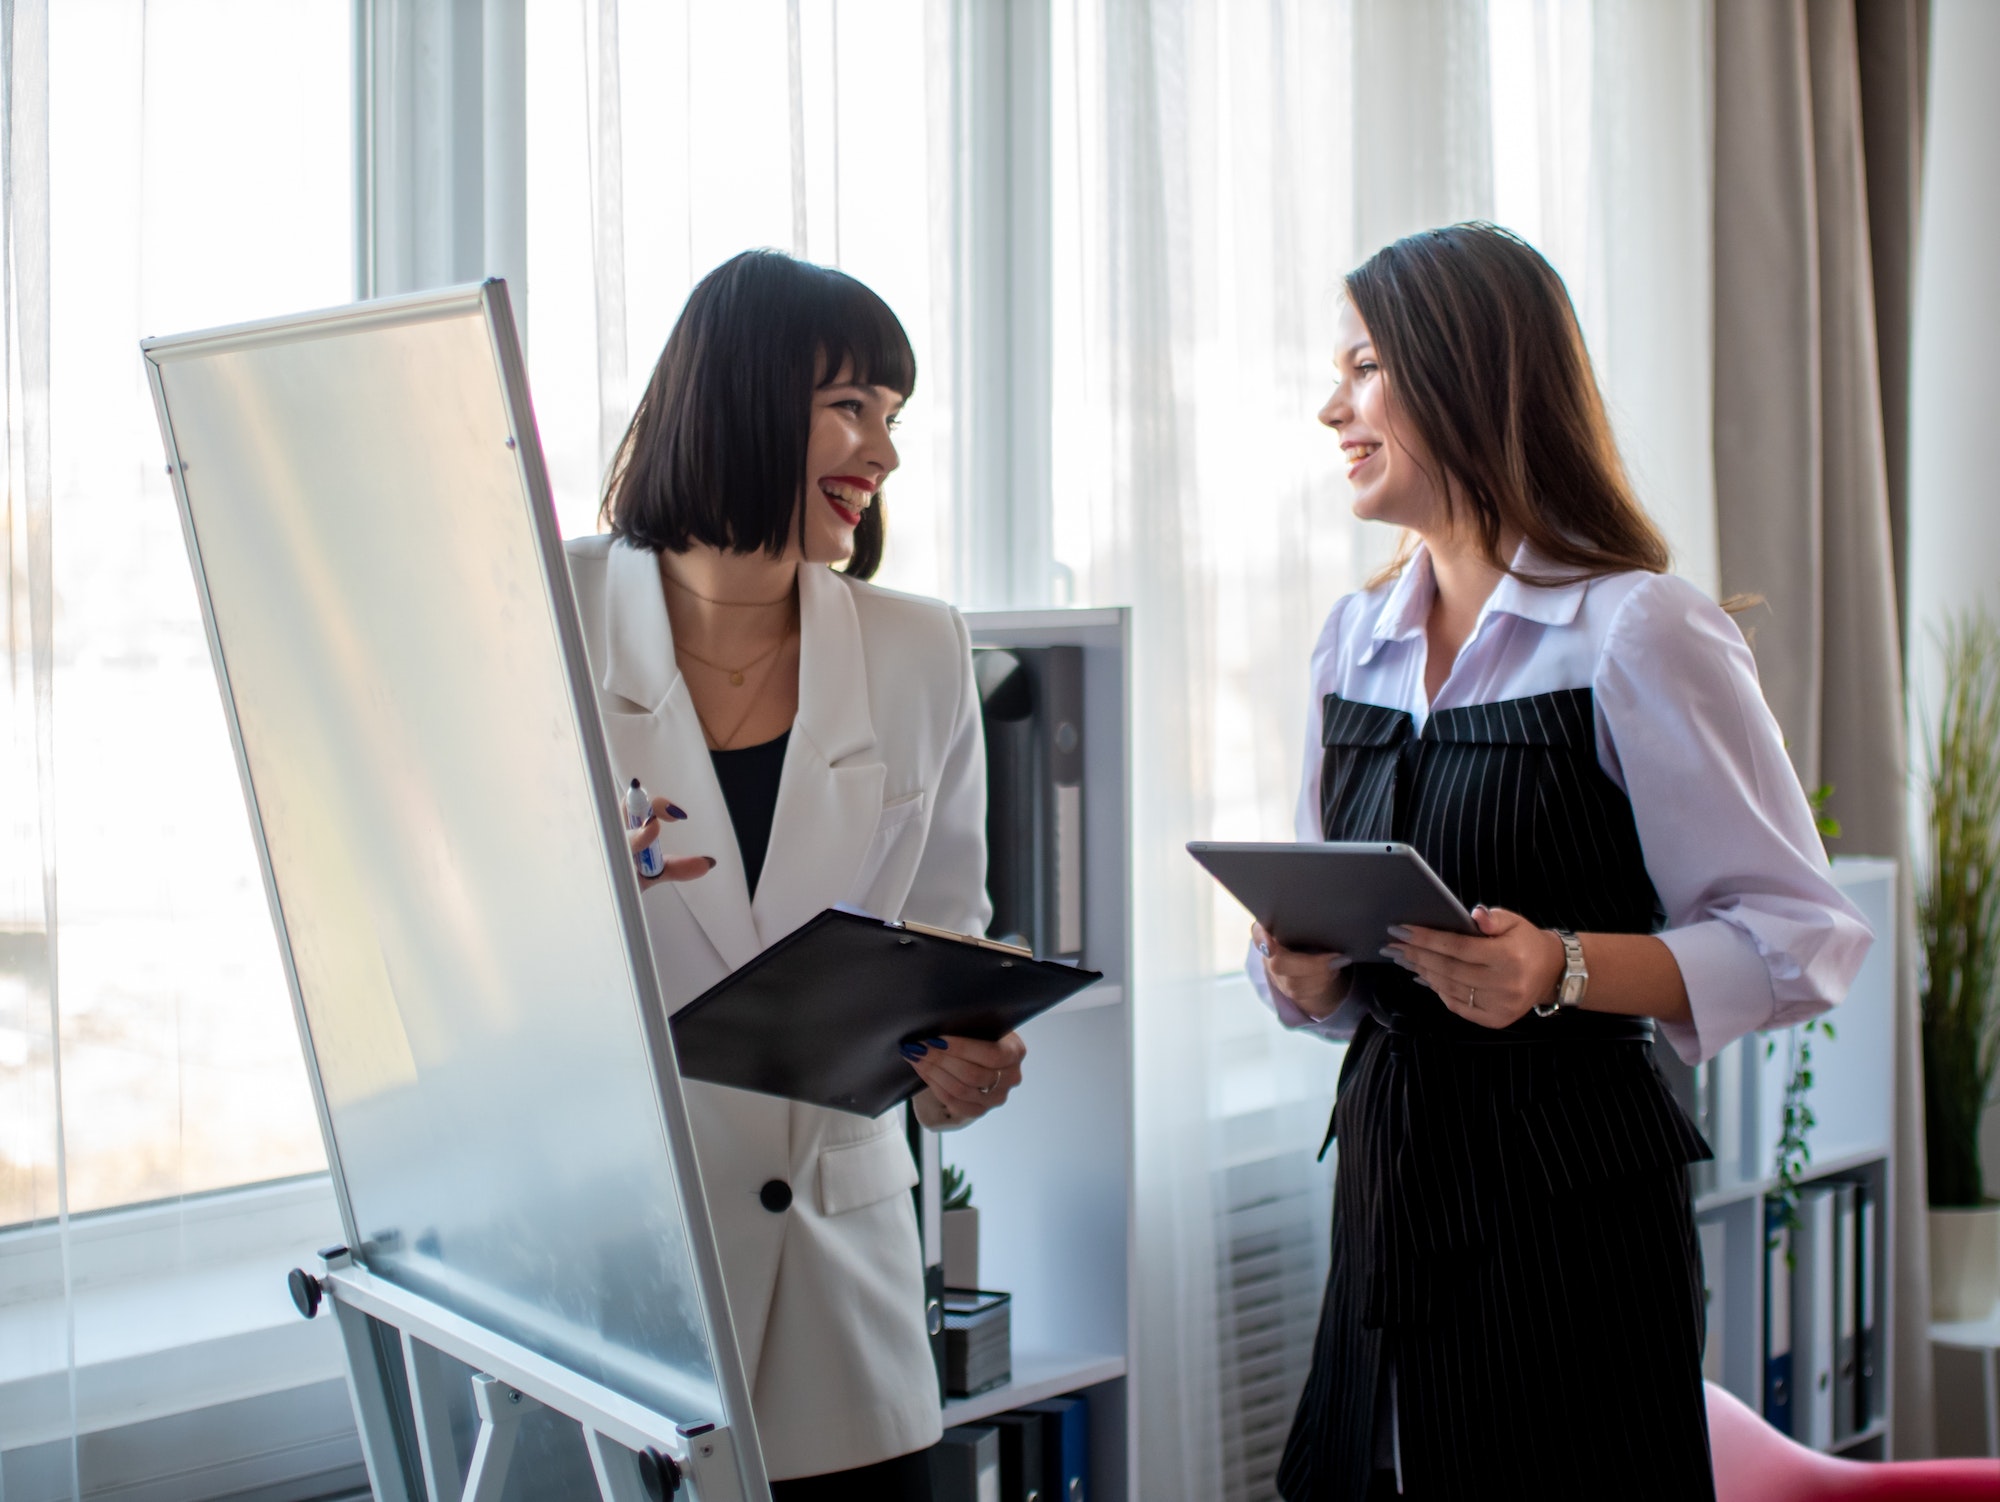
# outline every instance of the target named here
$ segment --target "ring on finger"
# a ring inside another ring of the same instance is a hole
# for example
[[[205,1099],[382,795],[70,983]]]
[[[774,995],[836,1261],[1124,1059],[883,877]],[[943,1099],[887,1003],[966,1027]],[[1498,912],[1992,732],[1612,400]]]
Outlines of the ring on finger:
[[[987,1086],[978,1090],[979,1094],[983,1096],[990,1095],[999,1084],[1003,1076],[1003,1071],[996,1069],[993,1081]]]
[[[1476,996],[1476,987],[1469,987],[1466,1005],[1472,1009],[1477,1009]]]

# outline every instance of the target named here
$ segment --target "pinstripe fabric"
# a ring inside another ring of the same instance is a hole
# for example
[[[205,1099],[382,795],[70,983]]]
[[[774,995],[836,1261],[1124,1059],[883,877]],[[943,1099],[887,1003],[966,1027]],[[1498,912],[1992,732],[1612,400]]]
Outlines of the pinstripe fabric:
[[[1710,1154],[1667,1090],[1651,1056],[1647,1023],[1576,1011],[1494,1032],[1463,1022],[1396,966],[1356,965],[1371,1013],[1349,1046],[1331,1132],[1340,1142],[1331,1267],[1313,1363],[1279,1476],[1286,1499],[1363,1499],[1369,1486],[1376,1390],[1394,1356],[1405,1494],[1421,1499],[1504,1496],[1702,1499],[1712,1495],[1700,1374],[1704,1309],[1684,1165]],[[1625,797],[1597,766],[1590,690],[1438,711],[1419,736],[1406,712],[1326,697],[1322,821],[1327,839],[1399,839],[1415,845],[1464,902],[1509,907],[1542,926],[1649,933],[1663,922]]]

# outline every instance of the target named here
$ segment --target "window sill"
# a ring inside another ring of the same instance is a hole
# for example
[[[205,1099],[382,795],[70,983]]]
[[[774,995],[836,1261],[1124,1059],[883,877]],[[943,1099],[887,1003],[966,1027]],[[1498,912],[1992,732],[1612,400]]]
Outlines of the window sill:
[[[0,1233],[0,1450],[14,1450],[218,1406],[346,1376],[332,1321],[304,1321],[288,1299],[284,1275],[294,1266],[314,1266],[316,1249],[338,1239],[338,1218],[327,1177],[318,1177],[75,1219],[69,1226],[70,1303],[62,1298],[63,1241],[51,1224]],[[68,1354],[72,1327],[76,1357],[73,1418]]]

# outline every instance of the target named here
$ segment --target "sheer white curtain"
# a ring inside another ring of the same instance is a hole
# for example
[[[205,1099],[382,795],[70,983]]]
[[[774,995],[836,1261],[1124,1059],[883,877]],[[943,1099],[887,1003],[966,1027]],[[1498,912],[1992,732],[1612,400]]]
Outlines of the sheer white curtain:
[[[199,1289],[231,1256],[201,1235],[210,1191],[322,1169],[322,1151],[139,351],[140,338],[342,302],[352,291],[348,0],[305,0],[278,8],[225,0],[98,0],[60,5],[15,0],[0,6],[5,92],[5,521],[6,715],[0,726],[0,1493],[61,1496],[104,1488],[127,1463],[100,1444],[104,1431],[242,1396],[242,1373],[218,1374],[178,1348],[242,1324],[239,1310],[208,1327]],[[306,1184],[306,1239],[337,1231],[329,1194]],[[142,1298],[126,1279],[157,1279]]]
[[[927,65],[944,18],[924,0],[741,0],[724,7],[683,0],[633,6],[612,0],[528,0],[529,357],[538,418],[565,532],[594,531],[603,470],[690,288],[711,268],[743,249],[774,246],[850,272],[882,294],[906,326],[917,354],[920,381],[897,437],[903,466],[885,493],[890,545],[880,582],[932,594],[953,593],[953,521],[949,508],[950,279],[934,271],[947,169],[938,136],[926,128],[943,84]]]
[[[1393,537],[1350,520],[1333,441],[1312,422],[1330,379],[1331,329],[1342,272],[1387,240],[1430,224],[1495,217],[1538,243],[1570,281],[1637,481],[1693,579],[1714,583],[1713,503],[1708,473],[1705,10],[1627,0],[1268,0],[1055,0],[1055,552],[1079,602],[1134,605],[1139,1218],[1139,1495],[1155,1500],[1265,1497],[1307,1358],[1325,1257],[1331,1166],[1314,1162],[1341,1050],[1281,1033],[1239,980],[1244,920],[1179,850],[1186,838],[1289,838],[1304,723],[1306,655],[1325,611],[1395,545]]]
[[[1709,13],[1706,4],[1635,0],[1487,0],[1494,189],[1489,215],[1536,243],[1568,281],[1634,484],[1673,548],[1675,569],[1713,594],[1718,576],[1712,447],[1712,346]]]
[[[5,507],[7,672],[5,720],[0,759],[0,1223],[45,1219],[66,1228],[69,1211],[63,1147],[59,1019],[54,986],[56,889],[55,845],[53,593],[49,437],[48,39],[46,5],[35,0],[0,3],[0,46],[4,46],[0,215],[4,286]],[[38,1371],[68,1374],[73,1360],[73,1334],[59,1321],[18,1336],[19,1359]],[[72,1277],[66,1237],[61,1238],[48,1269],[66,1302]],[[9,1446],[11,1426],[0,1422],[0,1454]],[[73,1456],[57,1456],[70,1462],[62,1478],[74,1486]],[[74,1403],[53,1417],[67,1425]]]

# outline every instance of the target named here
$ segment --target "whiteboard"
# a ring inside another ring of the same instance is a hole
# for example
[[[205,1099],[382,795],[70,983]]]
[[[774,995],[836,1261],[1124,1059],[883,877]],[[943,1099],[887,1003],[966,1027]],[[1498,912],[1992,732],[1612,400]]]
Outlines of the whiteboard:
[[[504,287],[496,282],[148,343],[144,348],[350,1248],[365,1268],[684,1425],[729,1424],[754,1455],[754,1434],[673,1058]]]

